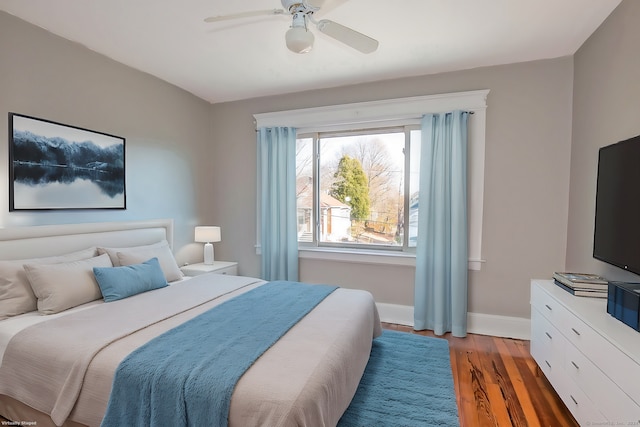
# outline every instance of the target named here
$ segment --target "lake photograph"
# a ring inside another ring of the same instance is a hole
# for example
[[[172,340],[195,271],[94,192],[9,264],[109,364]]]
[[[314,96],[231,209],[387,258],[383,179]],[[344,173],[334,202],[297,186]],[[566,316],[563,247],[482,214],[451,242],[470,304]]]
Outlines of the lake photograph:
[[[125,142],[124,138],[44,120],[11,113],[10,118],[11,134],[10,149],[10,209],[15,210],[58,209],[126,209],[125,186]]]

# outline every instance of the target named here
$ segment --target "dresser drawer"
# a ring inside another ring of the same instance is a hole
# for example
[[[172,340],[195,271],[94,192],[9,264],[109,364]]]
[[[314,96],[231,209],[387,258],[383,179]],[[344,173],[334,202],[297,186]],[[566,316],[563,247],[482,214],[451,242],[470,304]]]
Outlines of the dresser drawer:
[[[597,408],[597,406],[563,370],[559,376],[559,380],[553,385],[560,398],[561,398],[580,426],[599,425],[606,425],[608,420]]]
[[[640,366],[601,335],[566,309],[559,312],[560,322],[556,324],[560,330],[582,355],[587,355],[591,362],[598,367],[605,377],[616,384],[622,389],[626,390],[636,405],[640,405]],[[640,339],[640,333],[637,338]]]
[[[531,306],[535,308],[546,318],[553,324],[557,325],[561,318],[561,312],[566,310],[559,302],[541,288],[537,286],[531,286]]]
[[[212,272],[216,274],[234,275],[234,276],[238,274],[237,269],[238,269],[237,265],[227,267],[218,269]]]
[[[536,308],[532,309],[530,353],[536,361],[547,378],[551,381],[555,374],[555,370],[563,370],[563,359],[565,338],[560,333]]]
[[[186,265],[181,267],[181,271],[187,276],[191,277],[206,274],[213,274],[238,275],[238,262],[218,261],[214,261],[213,264],[198,263]]]
[[[598,408],[609,421],[636,421],[640,420],[640,407],[610,379],[583,354],[574,346],[568,342],[565,348],[564,368],[567,374],[580,389],[594,401],[598,403]]]

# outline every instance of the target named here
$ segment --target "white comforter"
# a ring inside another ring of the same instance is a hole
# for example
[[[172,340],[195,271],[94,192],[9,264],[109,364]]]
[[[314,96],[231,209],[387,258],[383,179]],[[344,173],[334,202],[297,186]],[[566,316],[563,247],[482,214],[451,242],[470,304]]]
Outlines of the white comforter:
[[[39,411],[50,414],[59,425],[67,418],[87,425],[99,425],[105,410],[111,387],[111,379],[120,361],[131,351],[150,339],[236,295],[261,284],[257,279],[219,275],[203,275],[170,287],[68,314],[17,333],[7,346],[0,370],[0,392],[23,402]],[[350,402],[368,360],[372,338],[380,333],[380,323],[373,299],[368,292],[340,289],[327,298],[260,358],[238,382],[232,398],[229,418],[231,426],[274,425],[322,426],[335,425]],[[82,340],[75,339],[80,334],[85,334]]]

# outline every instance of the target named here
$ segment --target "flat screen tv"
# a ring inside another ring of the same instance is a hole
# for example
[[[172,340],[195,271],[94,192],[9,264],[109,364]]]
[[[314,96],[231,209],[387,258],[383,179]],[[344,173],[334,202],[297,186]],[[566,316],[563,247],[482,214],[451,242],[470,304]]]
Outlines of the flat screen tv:
[[[593,257],[597,259],[640,275],[640,135],[602,148],[599,151]]]

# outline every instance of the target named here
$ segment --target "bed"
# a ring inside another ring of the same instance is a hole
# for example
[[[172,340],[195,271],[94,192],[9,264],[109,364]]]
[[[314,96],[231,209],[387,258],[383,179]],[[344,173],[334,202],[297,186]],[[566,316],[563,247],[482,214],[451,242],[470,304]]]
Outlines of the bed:
[[[255,278],[210,274],[189,278],[183,278],[172,256],[173,224],[171,220],[142,221],[27,227],[0,229],[0,300],[0,328],[0,415],[24,425],[35,422],[39,426],[99,426],[112,397],[114,376],[131,356],[150,344],[178,329],[190,329],[188,325],[274,285]],[[336,425],[354,395],[370,354],[372,339],[381,333],[379,317],[372,296],[367,292],[340,288],[328,293],[250,365],[234,386],[228,409],[228,426],[254,425],[311,426]],[[114,301],[103,302],[112,292],[107,285],[97,297],[86,276],[78,273],[78,266],[95,271],[95,278],[104,273],[120,272],[128,268],[161,273],[170,285],[129,295],[118,287]],[[7,305],[7,283],[15,280],[16,264],[22,266],[36,301],[26,313],[9,313],[17,304]],[[232,333],[251,341],[266,327],[255,325],[247,330]],[[217,396],[217,384],[207,384],[208,394]]]

